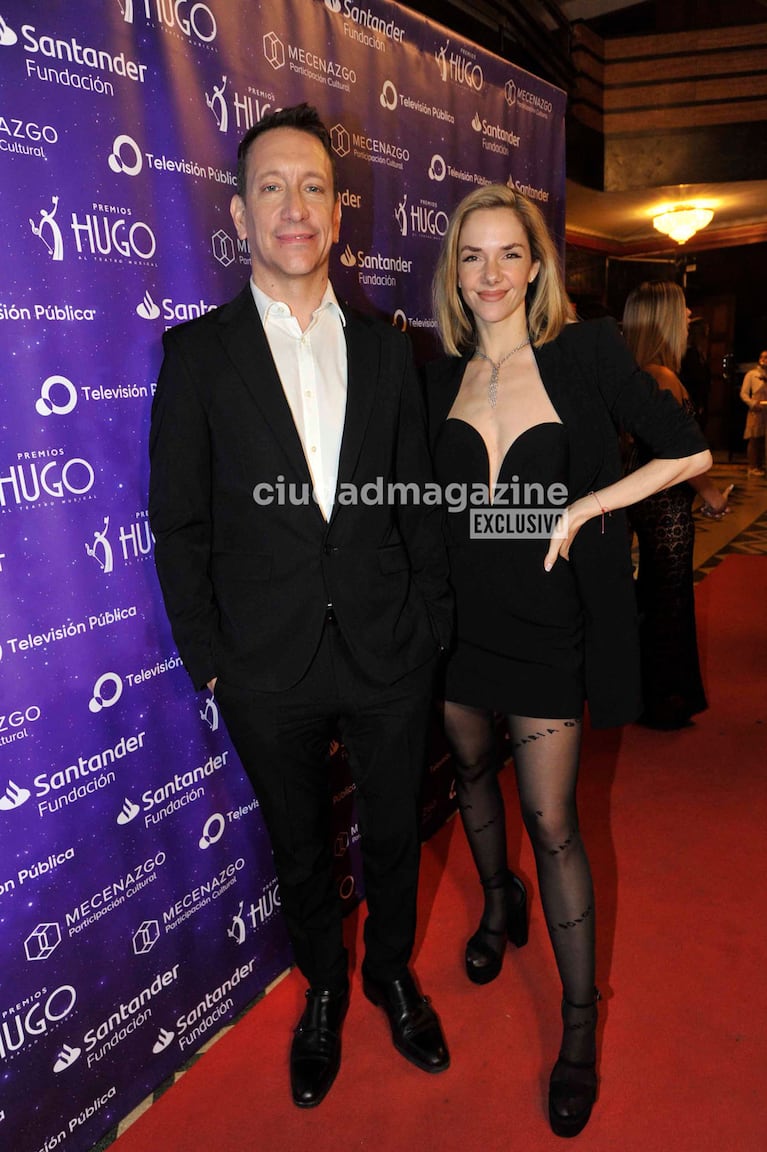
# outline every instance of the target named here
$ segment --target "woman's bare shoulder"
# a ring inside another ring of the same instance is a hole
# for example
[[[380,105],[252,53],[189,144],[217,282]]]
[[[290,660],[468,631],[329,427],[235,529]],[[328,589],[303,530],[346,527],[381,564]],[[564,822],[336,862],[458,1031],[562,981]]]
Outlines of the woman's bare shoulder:
[[[680,403],[687,398],[687,392],[677,375],[669,368],[656,364],[649,364],[646,369],[655,379],[659,387],[671,392]]]

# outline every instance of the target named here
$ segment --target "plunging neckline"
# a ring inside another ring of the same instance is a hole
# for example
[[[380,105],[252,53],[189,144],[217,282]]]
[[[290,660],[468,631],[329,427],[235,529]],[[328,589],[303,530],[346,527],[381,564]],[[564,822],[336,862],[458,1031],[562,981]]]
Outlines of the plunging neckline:
[[[563,422],[559,420],[548,420],[532,425],[522,431],[510,442],[501,459],[495,479],[488,488],[489,503],[493,504],[492,495],[498,482],[506,460],[512,448],[529,433],[543,427],[552,426],[563,427]],[[470,422],[460,417],[454,416],[447,416],[446,421],[455,421],[464,425],[474,432],[482,444],[487,462],[487,474],[489,479],[490,471],[490,456],[486,440],[477,427]]]

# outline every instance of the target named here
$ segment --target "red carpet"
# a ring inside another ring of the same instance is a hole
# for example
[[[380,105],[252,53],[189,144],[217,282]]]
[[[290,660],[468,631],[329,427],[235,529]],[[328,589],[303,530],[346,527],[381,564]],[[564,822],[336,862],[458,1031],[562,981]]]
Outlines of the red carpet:
[[[690,730],[665,734],[631,727],[620,733],[587,733],[580,794],[582,824],[596,882],[599,948],[601,1091],[590,1124],[575,1144],[591,1152],[763,1152],[767,1145],[764,1081],[767,1074],[767,921],[764,899],[767,864],[767,613],[767,557],[729,556],[697,589],[699,635],[710,707]],[[562,1148],[546,1120],[546,1084],[560,1037],[558,984],[535,886],[532,855],[521,834],[512,772],[502,773],[509,811],[510,850],[532,892],[531,938],[526,949],[507,952],[503,975],[486,989],[469,985],[461,969],[463,942],[476,926],[481,898],[461,829],[454,820],[424,847],[416,972],[440,1013],[453,1057],[449,1072],[432,1077],[408,1065],[393,1049],[384,1016],[363,998],[358,975],[363,911],[348,922],[355,971],[341,1070],[331,1093],[317,1110],[299,1111],[290,1102],[287,1063],[291,1030],[302,1008],[303,980],[294,972],[219,1041],[117,1141],[116,1152],[330,1152],[364,1148],[382,1152],[492,1152]]]

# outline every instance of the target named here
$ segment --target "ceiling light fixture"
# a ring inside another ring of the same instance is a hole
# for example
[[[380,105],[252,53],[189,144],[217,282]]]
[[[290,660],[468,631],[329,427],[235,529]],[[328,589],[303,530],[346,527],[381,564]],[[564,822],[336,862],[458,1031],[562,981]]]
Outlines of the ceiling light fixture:
[[[684,244],[694,235],[709,224],[713,218],[714,212],[710,208],[699,206],[682,204],[667,209],[653,217],[653,226],[660,232],[669,236],[678,244]]]

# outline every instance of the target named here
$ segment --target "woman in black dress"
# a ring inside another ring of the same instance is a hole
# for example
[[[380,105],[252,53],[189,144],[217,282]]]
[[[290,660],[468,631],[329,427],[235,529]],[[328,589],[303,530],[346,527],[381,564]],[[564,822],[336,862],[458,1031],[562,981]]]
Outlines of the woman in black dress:
[[[485,895],[480,927],[466,945],[465,970],[474,983],[486,983],[499,975],[507,939],[521,947],[527,939],[527,900],[524,885],[507,867],[504,805],[498,784],[494,713],[505,715],[509,728],[523,819],[533,846],[542,903],[562,984],[563,1041],[550,1078],[549,1119],[557,1135],[573,1136],[586,1125],[596,1096],[594,906],[590,869],[579,832],[575,796],[584,701],[588,700],[592,723],[603,726],[631,721],[640,710],[635,601],[623,508],[654,491],[708,468],[711,457],[696,424],[637,367],[611,319],[572,324],[557,253],[538,207],[506,186],[492,185],[472,191],[453,212],[435,273],[433,301],[446,356],[426,367],[427,391],[435,468],[448,504],[446,520],[457,615],[457,643],[446,668],[445,727],[455,755],[459,809]],[[620,423],[649,445],[655,458],[630,476],[622,478],[616,425]],[[553,538],[551,516],[567,513]],[[514,518],[522,506],[528,511],[523,522]]]
[[[694,526],[692,503],[697,491],[714,515],[721,515],[727,507],[727,498],[706,474],[650,495],[628,509],[629,521],[639,544],[637,595],[640,618],[640,647],[644,709],[639,721],[647,727],[668,730],[690,726],[692,716],[708,708],[700,671],[696,632],[693,572]],[[695,416],[696,408],[677,374],[686,345],[689,314],[681,286],[673,282],[657,280],[642,283],[628,295],[623,314],[623,335],[638,364],[653,376],[660,388],[668,391],[685,411]],[[635,464],[648,460],[647,450],[635,444],[633,454]]]

